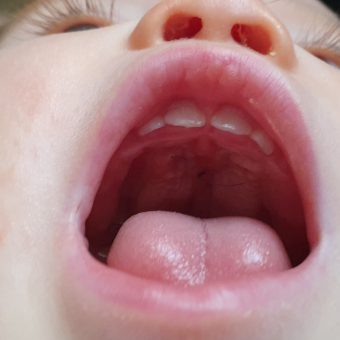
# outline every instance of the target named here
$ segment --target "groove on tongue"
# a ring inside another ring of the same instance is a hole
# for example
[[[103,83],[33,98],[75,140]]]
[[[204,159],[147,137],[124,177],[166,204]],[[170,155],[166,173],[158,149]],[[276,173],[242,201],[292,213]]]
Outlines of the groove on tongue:
[[[270,227],[259,221],[253,219],[241,217],[227,217],[203,220],[191,216],[168,212],[146,212],[134,216],[124,223],[117,236],[109,252],[108,261],[109,266],[140,277],[183,286],[192,286],[210,283],[219,283],[242,278],[252,275],[284,271],[291,267],[288,256],[280,239]]]

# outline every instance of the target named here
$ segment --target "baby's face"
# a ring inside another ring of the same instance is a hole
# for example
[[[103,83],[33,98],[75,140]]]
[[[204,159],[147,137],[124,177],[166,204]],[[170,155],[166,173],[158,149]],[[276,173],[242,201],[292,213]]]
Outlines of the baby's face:
[[[0,339],[255,339],[259,340],[336,339],[340,337],[340,212],[340,111],[340,26],[336,16],[316,0],[284,1],[230,0],[116,0],[114,5],[110,0],[41,0],[29,7],[6,32],[0,44],[0,179],[1,183],[0,232]]]

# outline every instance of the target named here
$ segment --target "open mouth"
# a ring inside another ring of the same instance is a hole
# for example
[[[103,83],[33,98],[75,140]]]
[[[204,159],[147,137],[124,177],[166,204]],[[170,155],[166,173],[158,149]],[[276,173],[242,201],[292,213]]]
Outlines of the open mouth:
[[[265,65],[259,66],[257,62],[236,54],[203,50],[197,54],[197,46],[194,53],[190,48],[162,52],[162,63],[147,62],[133,72],[135,76],[123,89],[122,100],[115,103],[114,111],[118,116],[112,115],[106,122],[101,132],[101,143],[115,135],[115,147],[107,146],[100,177],[91,191],[91,208],[86,221],[85,232],[90,252],[108,275],[117,273],[167,286],[198,287],[213,284],[243,283],[254,277],[271,277],[299,266],[306,260],[317,243],[318,235],[315,226],[312,206],[313,172],[306,174],[305,166],[311,164],[310,144],[297,107],[279,76]],[[121,119],[119,126],[114,124],[114,119]]]
[[[169,98],[165,106],[156,109],[157,114],[145,124],[130,132],[112,158],[98,192],[87,226],[87,234],[92,254],[111,266],[140,276],[188,285],[213,280],[231,279],[253,273],[283,269],[300,264],[307,256],[309,252],[302,202],[293,174],[282,151],[261,126],[241,107],[221,102],[212,102],[213,106],[201,106],[196,102],[199,98],[182,99]],[[182,272],[178,267],[188,262],[194,262],[183,267],[183,271],[193,272],[192,276]],[[210,268],[203,268],[201,261],[210,262]],[[166,255],[161,249],[155,249],[160,246],[169,248]],[[160,211],[181,213],[186,216],[173,215]],[[172,259],[174,252],[179,258],[178,263]],[[163,258],[156,261],[149,260],[158,256]],[[143,212],[154,212],[143,216],[138,214]],[[188,220],[185,216],[197,217]],[[209,239],[204,240],[203,233]]]

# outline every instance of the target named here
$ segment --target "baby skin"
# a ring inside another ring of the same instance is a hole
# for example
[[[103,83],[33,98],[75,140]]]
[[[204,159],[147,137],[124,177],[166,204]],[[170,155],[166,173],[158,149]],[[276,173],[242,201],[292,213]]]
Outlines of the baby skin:
[[[243,0],[41,0],[30,3],[6,29],[0,40],[0,196],[0,339],[68,340],[117,339],[334,340],[340,338],[340,215],[338,206],[340,201],[340,22],[337,16],[318,0],[275,1]]]

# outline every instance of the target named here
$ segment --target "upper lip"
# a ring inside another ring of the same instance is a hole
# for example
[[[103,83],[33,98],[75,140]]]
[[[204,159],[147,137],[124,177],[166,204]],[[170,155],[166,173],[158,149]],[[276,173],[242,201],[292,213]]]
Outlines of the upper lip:
[[[304,206],[308,228],[308,235],[311,246],[316,248],[320,231],[316,215],[317,179],[310,137],[303,121],[303,116],[291,90],[279,70],[259,56],[241,53],[214,46],[208,49],[198,44],[190,45],[179,43],[177,48],[168,48],[157,51],[135,64],[121,85],[102,122],[94,150],[101,150],[100,155],[94,153],[89,156],[84,165],[85,177],[79,177],[78,189],[83,191],[79,202],[71,202],[78,217],[79,224],[83,227],[106,167],[112,155],[129,131],[147,120],[151,114],[152,104],[162,96],[176,96],[176,83],[190,78],[205,79],[202,83],[196,82],[197,86],[189,91],[201,91],[202,95],[214,95],[246,107],[248,112],[260,123],[284,152],[296,178],[301,194]],[[147,305],[152,311],[156,305],[163,310],[192,310],[194,305],[196,309],[202,311],[223,309],[254,308],[254,304],[263,307],[278,295],[281,280],[285,281],[290,280],[295,282],[279,294],[291,299],[301,292],[301,282],[309,269],[312,255],[298,268],[258,282],[254,280],[252,289],[256,288],[259,293],[255,298],[247,288],[247,284],[209,289],[205,287],[205,294],[198,288],[189,293],[180,292],[170,287],[166,290],[157,284],[151,285],[141,280],[128,278],[95,262],[88,255],[87,260],[80,261],[79,257],[87,250],[83,249],[69,260],[70,272],[84,284],[104,297],[134,306],[139,305],[141,294],[149,300]],[[134,299],[131,289],[138,292]],[[195,303],[197,297],[200,296],[200,304]],[[177,294],[181,294],[181,298],[172,298]],[[206,91],[214,87],[214,92]],[[307,164],[310,171],[305,171]],[[84,187],[89,191],[84,194]],[[115,289],[118,284],[120,289]]]

